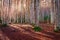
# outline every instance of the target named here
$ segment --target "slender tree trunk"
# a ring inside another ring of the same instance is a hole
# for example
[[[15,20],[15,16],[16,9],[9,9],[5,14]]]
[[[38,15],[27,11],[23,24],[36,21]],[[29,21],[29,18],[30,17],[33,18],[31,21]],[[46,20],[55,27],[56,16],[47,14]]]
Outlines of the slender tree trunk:
[[[36,25],[39,25],[39,10],[40,12],[39,7],[39,0],[36,0],[36,17],[37,15],[36,21]]]
[[[30,19],[31,23],[35,23],[35,16],[34,13],[35,15],[34,10],[34,0],[31,0],[30,9]]]

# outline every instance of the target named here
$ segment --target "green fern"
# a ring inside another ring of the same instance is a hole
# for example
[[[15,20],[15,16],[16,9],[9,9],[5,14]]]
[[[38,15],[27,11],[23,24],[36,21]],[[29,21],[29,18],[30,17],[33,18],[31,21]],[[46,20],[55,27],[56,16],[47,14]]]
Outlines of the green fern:
[[[38,26],[34,26],[33,30],[38,32],[42,31],[42,28]]]

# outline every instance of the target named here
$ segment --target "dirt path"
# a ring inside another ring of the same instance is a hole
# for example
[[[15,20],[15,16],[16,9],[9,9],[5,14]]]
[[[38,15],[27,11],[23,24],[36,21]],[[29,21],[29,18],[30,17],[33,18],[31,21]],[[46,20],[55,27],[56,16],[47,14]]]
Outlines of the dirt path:
[[[21,25],[12,25],[12,26],[4,28],[2,28],[3,33],[11,40],[58,40],[56,39],[60,40],[58,37],[60,37],[59,34],[57,37],[54,33],[46,32],[36,32],[31,29],[31,27],[25,25],[24,27]],[[26,27],[25,28],[25,26],[26,26]]]

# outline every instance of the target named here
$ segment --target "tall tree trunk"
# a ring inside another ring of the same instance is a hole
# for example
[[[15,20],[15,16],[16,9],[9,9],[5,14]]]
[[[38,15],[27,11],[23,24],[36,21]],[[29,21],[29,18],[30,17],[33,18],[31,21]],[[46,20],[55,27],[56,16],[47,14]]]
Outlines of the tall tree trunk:
[[[36,0],[36,24],[38,27],[39,23],[39,15],[40,17],[39,13],[40,9],[39,11],[39,0]]]
[[[35,16],[34,13],[35,15],[34,10],[34,0],[31,0],[30,9],[30,19],[31,23],[35,23]]]

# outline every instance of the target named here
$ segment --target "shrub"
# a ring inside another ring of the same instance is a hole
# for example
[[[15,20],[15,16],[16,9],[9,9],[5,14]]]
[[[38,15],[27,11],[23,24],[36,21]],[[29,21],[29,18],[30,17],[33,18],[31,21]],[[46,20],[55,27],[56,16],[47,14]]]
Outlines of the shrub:
[[[59,32],[60,31],[60,27],[55,27],[57,28],[53,31],[55,32]]]
[[[58,32],[60,30],[56,29],[55,28],[54,32]]]
[[[44,16],[44,19],[45,21],[48,20],[48,16]]]
[[[6,24],[0,24],[0,28],[8,27],[8,25]]]
[[[2,23],[1,17],[0,19],[0,23]]]
[[[39,32],[43,29],[38,26],[34,26],[33,30]]]
[[[51,18],[50,14],[49,16],[44,16],[44,21],[50,20]]]
[[[60,30],[60,27],[58,25],[57,29]]]
[[[9,26],[5,23],[6,24],[2,24],[2,27],[6,27]]]

